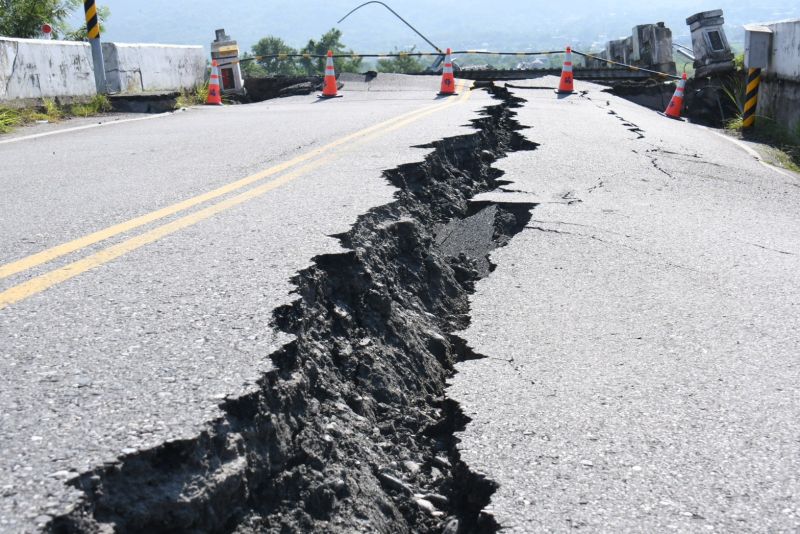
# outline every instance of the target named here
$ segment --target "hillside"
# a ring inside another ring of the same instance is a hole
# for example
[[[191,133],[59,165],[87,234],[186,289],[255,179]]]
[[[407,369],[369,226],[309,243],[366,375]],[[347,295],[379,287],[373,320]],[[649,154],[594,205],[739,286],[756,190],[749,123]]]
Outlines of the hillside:
[[[530,49],[562,46],[568,42],[580,47],[630,34],[630,28],[636,24],[663,21],[673,29],[676,40],[688,43],[688,29],[685,24],[686,17],[700,10],[722,7],[725,11],[731,41],[742,39],[741,25],[748,22],[800,17],[800,5],[781,0],[768,0],[755,4],[732,0],[719,1],[705,6],[689,0],[675,0],[668,3],[642,2],[635,5],[617,0],[602,1],[603,9],[598,9],[598,2],[579,0],[568,3],[514,0],[503,2],[503,8],[484,0],[440,0],[433,5],[421,0],[389,1],[393,7],[438,45],[461,48]],[[122,41],[209,44],[215,28],[223,27],[247,49],[263,35],[277,35],[297,47],[336,25],[336,21],[358,3],[352,0],[312,1],[307,2],[234,0],[224,3],[208,0],[176,0],[153,7],[128,0],[107,0],[102,3],[112,9],[106,39]],[[345,43],[358,51],[377,52],[416,45],[425,50],[427,45],[380,6],[372,5],[362,9],[339,26],[343,30]]]

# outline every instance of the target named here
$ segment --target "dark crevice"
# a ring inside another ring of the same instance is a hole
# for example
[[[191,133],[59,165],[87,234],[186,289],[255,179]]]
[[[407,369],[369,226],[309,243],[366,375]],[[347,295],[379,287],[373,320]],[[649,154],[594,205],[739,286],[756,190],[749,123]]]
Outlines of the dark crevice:
[[[528,224],[533,203],[470,202],[476,194],[497,189],[502,173],[490,164],[513,150],[532,150],[537,146],[521,137],[513,109],[523,102],[503,88],[487,88],[501,103],[488,107],[474,123],[475,133],[437,141],[423,162],[401,166],[384,174],[398,190],[395,201],[362,214],[349,232],[337,236],[347,252],[317,256],[312,266],[293,277],[298,299],[274,312],[274,327],[294,336],[294,340],[269,356],[275,367],[259,380],[256,392],[222,403],[223,417],[210,423],[200,435],[131,454],[80,476],[72,484],[84,493],[79,507],[71,514],[53,519],[48,528],[55,533],[114,531],[123,532],[445,532],[455,534],[496,532],[500,527],[484,510],[497,484],[472,470],[459,458],[457,432],[470,422],[456,403],[445,397],[446,382],[458,361],[479,358],[455,333],[469,326],[469,297],[477,280],[491,273],[490,251],[505,244]]]
[[[650,161],[653,167],[660,172],[670,178],[674,178],[674,176],[669,172],[662,167],[661,166],[657,157],[651,156],[647,156]]]
[[[646,132],[637,125],[620,116],[615,110],[607,110],[608,115],[614,116],[621,122],[624,127],[637,136],[636,140],[644,139]],[[594,99],[588,96],[588,92],[581,92],[580,97],[588,100],[594,103]],[[611,105],[610,101],[606,100],[605,105],[595,104],[599,109],[606,109]]]

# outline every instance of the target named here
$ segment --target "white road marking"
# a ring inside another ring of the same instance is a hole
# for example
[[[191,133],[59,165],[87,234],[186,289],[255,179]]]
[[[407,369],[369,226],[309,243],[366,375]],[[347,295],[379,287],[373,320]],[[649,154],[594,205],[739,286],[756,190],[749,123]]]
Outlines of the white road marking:
[[[61,129],[48,132],[13,138],[5,140],[0,140],[0,145],[5,144],[30,140],[66,133],[113,125],[154,119],[172,115],[177,112],[167,112],[159,114],[127,119],[115,120],[103,123],[99,123],[70,128]]]

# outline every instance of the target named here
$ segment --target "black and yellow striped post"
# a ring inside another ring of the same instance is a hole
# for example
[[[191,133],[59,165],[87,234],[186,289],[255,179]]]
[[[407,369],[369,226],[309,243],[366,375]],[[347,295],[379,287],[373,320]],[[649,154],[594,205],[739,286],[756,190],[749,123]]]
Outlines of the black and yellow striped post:
[[[761,79],[761,68],[749,68],[748,73],[742,126],[745,131],[752,129],[755,125],[756,111],[758,99],[758,92]]]
[[[101,94],[107,93],[107,88],[104,61],[100,37],[100,28],[98,15],[95,0],[84,0],[84,7],[86,20],[87,34],[91,46],[93,59],[95,79],[97,92]]]

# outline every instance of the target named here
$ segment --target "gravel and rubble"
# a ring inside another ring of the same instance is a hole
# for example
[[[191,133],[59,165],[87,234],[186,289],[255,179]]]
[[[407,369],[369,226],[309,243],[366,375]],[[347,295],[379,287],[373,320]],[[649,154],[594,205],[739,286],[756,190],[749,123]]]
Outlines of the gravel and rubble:
[[[478,358],[455,333],[469,326],[469,296],[476,281],[492,272],[488,252],[505,244],[529,222],[532,203],[470,202],[471,197],[502,185],[502,172],[492,167],[494,161],[512,151],[535,149],[536,145],[519,135],[514,109],[521,101],[503,89],[490,87],[499,102],[474,121],[474,134],[444,139],[430,145],[432,152],[424,161],[387,171],[384,176],[397,188],[396,201],[363,214],[349,232],[338,236],[347,252],[319,256],[294,278],[297,300],[274,313],[274,326],[295,339],[269,356],[276,368],[263,376],[255,393],[223,402],[224,417],[210,423],[201,435],[130,453],[115,463],[101,466],[68,482],[85,493],[80,505],[69,514],[53,519],[46,528],[51,532],[283,532],[494,532],[500,527],[484,509],[497,484],[472,470],[460,459],[455,433],[469,421],[457,404],[445,397],[446,383],[459,360]]]

